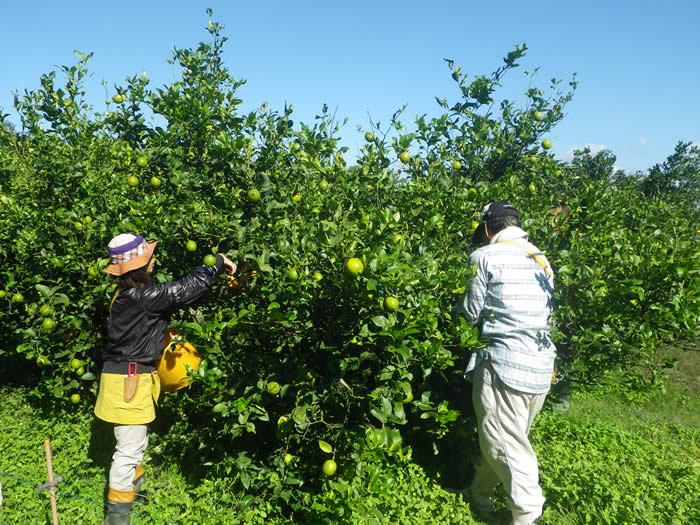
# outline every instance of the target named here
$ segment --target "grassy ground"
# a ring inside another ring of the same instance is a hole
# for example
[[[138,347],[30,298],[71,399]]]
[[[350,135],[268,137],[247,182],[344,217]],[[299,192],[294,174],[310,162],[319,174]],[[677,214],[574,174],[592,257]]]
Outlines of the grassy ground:
[[[429,523],[434,517],[444,522],[472,523],[468,505],[456,495],[443,490],[415,464],[379,464],[380,478],[374,482],[382,490],[369,490],[360,479],[353,483],[354,499],[347,507],[329,492],[317,494],[318,509],[310,510],[311,521],[287,520],[280,515],[279,500],[249,497],[239,483],[231,478],[206,477],[195,481],[183,473],[179,465],[159,462],[155,459],[159,436],[153,434],[145,460],[147,500],[135,505],[131,517],[132,525],[161,523],[234,525],[240,523],[268,524],[297,523],[363,523],[367,524],[396,523],[411,525],[416,522]],[[95,420],[85,407],[77,407],[74,414],[60,416],[32,405],[25,389],[0,387],[0,451],[0,480],[5,500],[0,508],[0,525],[47,525],[51,523],[49,494],[39,493],[36,488],[47,479],[43,442],[50,439],[53,456],[53,471],[64,479],[57,487],[58,516],[61,523],[74,525],[103,523],[105,487],[113,445],[110,427]],[[341,520],[331,515],[334,508],[344,511],[346,517]]]
[[[671,370],[663,388],[646,394],[621,392],[606,388],[575,396],[569,412],[563,415],[544,413],[537,423],[532,436],[540,459],[542,481],[548,501],[544,522],[569,524],[590,523],[700,523],[700,381],[700,351],[671,348],[665,351],[666,356],[676,358],[678,365]]]
[[[569,413],[557,414],[547,407],[537,419],[531,435],[540,463],[541,479],[547,501],[542,523],[567,525],[616,523],[675,524],[700,523],[700,391],[700,352],[670,349],[668,354],[678,359],[678,366],[671,370],[666,390],[647,394],[623,394],[612,388],[574,395]],[[36,486],[46,480],[43,439],[52,439],[54,471],[65,479],[59,486],[58,506],[61,523],[82,524],[101,523],[106,476],[110,458],[109,429],[96,424],[88,411],[80,410],[73,415],[59,417],[28,402],[24,389],[0,388],[0,477],[5,501],[0,509],[0,525],[51,523],[48,494],[39,494]],[[267,518],[259,507],[247,517],[242,505],[244,492],[229,479],[206,479],[194,484],[179,471],[178,465],[155,464],[147,462],[148,486],[154,491],[147,504],[138,505],[132,523],[244,523],[282,523],[271,506]],[[342,519],[319,518],[319,523],[473,523],[468,506],[461,497],[446,491],[441,480],[426,474],[415,464],[386,467],[382,473],[388,481],[385,492],[366,493],[358,482],[356,511]],[[475,522],[490,524],[508,522],[502,490],[497,497],[497,517]]]

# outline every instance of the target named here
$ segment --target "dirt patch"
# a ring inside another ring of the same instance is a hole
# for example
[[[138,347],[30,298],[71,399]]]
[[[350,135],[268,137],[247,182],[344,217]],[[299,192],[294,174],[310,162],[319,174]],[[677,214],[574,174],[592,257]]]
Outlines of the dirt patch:
[[[677,362],[675,367],[667,370],[670,382],[684,395],[692,396],[696,396],[700,395],[700,339],[682,347],[676,346],[670,346],[665,348],[660,352],[663,358],[669,357],[674,358]]]

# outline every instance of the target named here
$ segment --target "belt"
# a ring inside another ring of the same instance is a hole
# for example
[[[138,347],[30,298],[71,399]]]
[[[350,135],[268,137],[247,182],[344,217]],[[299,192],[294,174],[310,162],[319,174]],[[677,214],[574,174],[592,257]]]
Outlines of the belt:
[[[134,361],[126,361],[105,361],[104,363],[102,372],[105,373],[129,375],[129,363]],[[141,374],[153,372],[157,369],[153,363],[144,363],[138,362],[138,373]]]

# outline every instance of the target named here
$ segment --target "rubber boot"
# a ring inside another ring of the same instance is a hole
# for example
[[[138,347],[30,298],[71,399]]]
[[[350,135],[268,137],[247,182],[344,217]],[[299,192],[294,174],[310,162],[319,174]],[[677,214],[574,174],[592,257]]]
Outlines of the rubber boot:
[[[103,525],[130,525],[130,513],[133,502],[123,503],[108,502],[107,509]]]
[[[134,476],[133,486],[134,488],[134,493],[137,494],[139,493],[145,481],[145,471],[140,463],[136,468]]]
[[[133,489],[129,491],[121,491],[110,487],[108,491],[105,519],[103,525],[129,525],[131,508],[134,502],[134,497],[135,493]]]

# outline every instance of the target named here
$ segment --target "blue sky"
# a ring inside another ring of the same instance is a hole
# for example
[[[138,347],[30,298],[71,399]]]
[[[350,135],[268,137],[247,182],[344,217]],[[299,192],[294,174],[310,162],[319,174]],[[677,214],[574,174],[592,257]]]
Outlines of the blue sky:
[[[369,117],[386,125],[396,109],[408,104],[403,120],[408,125],[416,114],[439,115],[435,96],[455,101],[459,93],[442,58],[451,58],[470,76],[491,73],[514,45],[525,42],[530,50],[519,68],[504,78],[505,94],[519,102],[529,82],[522,71],[540,68],[533,84],[544,89],[552,76],[567,82],[575,71],[580,84],[563,120],[550,134],[555,157],[569,159],[572,151],[590,144],[594,151],[606,146],[618,157],[616,165],[628,171],[645,170],[669,156],[678,140],[700,142],[700,35],[700,4],[697,0],[545,2],[499,1],[482,2],[454,1],[313,2],[305,0],[285,1],[138,1],[101,2],[83,1],[60,2],[30,1],[6,3],[2,8],[0,106],[14,123],[19,122],[12,106],[12,92],[38,88],[40,75],[61,66],[77,63],[73,50],[95,53],[89,64],[88,100],[99,113],[105,110],[104,98],[126,77],[146,71],[155,86],[172,82],[181,72],[167,62],[174,47],[189,48],[208,38],[206,7],[214,8],[214,19],[226,26],[225,62],[234,77],[248,80],[239,93],[248,111],[267,101],[273,109],[282,109],[285,102],[295,104],[294,120],[311,123],[324,103],[350,121],[341,130],[342,143],[357,153],[362,141],[356,126],[368,127]],[[100,81],[106,81],[110,89],[107,94]]]

